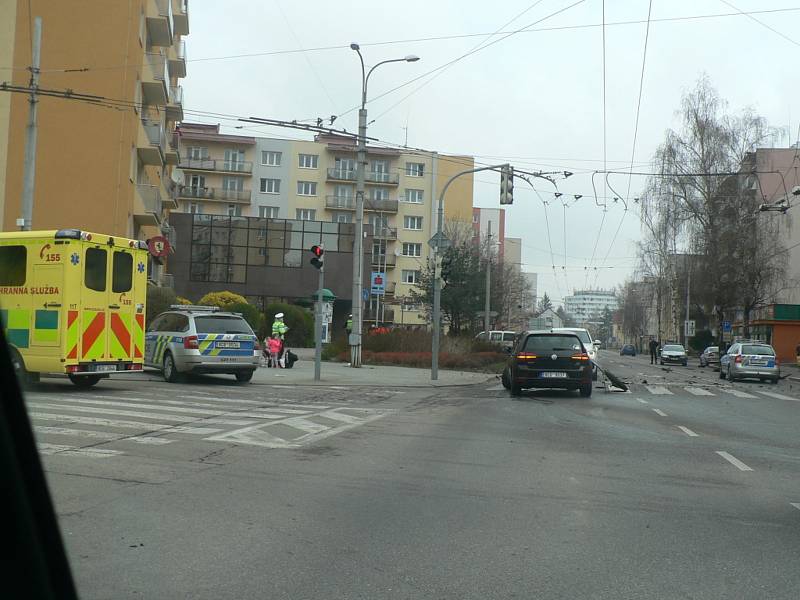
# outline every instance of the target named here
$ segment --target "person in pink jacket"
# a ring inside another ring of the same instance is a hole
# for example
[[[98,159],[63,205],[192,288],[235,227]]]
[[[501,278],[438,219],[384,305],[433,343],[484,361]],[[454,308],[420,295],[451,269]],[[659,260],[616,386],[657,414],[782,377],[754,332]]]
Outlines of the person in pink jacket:
[[[273,368],[278,368],[278,357],[280,353],[282,346],[282,342],[279,337],[280,336],[276,334],[268,339],[268,347],[270,358],[270,362],[269,366]]]

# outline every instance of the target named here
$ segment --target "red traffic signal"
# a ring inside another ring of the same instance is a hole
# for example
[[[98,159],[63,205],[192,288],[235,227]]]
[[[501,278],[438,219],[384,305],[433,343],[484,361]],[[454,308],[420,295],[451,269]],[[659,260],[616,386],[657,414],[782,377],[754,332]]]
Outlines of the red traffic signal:
[[[323,265],[323,259],[324,249],[322,245],[313,245],[310,250],[314,256],[310,262],[314,267],[318,269],[322,269]]]

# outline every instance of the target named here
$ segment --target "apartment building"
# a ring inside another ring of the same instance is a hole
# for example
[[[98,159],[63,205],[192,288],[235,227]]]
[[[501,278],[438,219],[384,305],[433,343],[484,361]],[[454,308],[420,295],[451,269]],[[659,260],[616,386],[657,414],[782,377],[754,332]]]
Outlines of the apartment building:
[[[180,129],[183,187],[179,194],[181,212],[339,223],[354,223],[356,204],[356,140],[347,136],[321,135],[307,141],[222,135],[217,127],[184,123]],[[417,284],[430,255],[428,241],[436,231],[436,211],[439,192],[451,175],[474,166],[472,157],[420,153],[380,146],[367,146],[365,211],[364,222],[372,235],[371,247],[365,255],[364,273],[375,274],[383,282],[366,301],[365,321],[387,322],[408,325],[426,324],[426,317],[410,299],[410,293]],[[469,223],[472,212],[473,177],[465,176],[451,185],[444,203],[446,220]],[[238,156],[235,169],[230,169],[233,156]],[[216,167],[201,172],[197,166]],[[240,200],[231,200],[231,189]],[[222,195],[212,190],[222,187]]]
[[[256,151],[256,142],[254,137],[220,134],[218,125],[192,124],[182,124],[178,130],[181,153],[178,176],[183,182],[177,186],[176,198],[182,211],[194,214],[212,214],[234,216],[250,216],[253,164]]]
[[[86,0],[79,3],[41,0],[0,0],[0,52],[15,69],[8,74],[15,85],[27,86],[31,59],[30,19],[42,17],[41,87],[99,96],[116,101],[114,106],[54,97],[39,97],[38,131],[32,228],[39,229],[74,227],[144,240],[165,230],[165,211],[176,207],[170,172],[179,162],[178,144],[172,134],[175,123],[183,119],[183,95],[179,82],[186,74],[186,37],[189,33],[188,0],[133,0],[129,2]],[[24,167],[25,129],[28,117],[27,94],[1,94],[0,99],[0,209],[4,230],[14,230],[20,217]]]
[[[565,311],[580,324],[584,324],[593,320],[597,320],[602,313],[607,308],[613,311],[618,308],[618,300],[613,290],[575,290],[572,295],[564,298]]]

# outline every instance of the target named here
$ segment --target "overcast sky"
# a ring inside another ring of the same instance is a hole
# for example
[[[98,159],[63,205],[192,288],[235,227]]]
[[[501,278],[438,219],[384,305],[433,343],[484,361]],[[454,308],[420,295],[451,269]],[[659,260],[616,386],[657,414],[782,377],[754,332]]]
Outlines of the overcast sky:
[[[367,64],[416,53],[421,61],[383,65],[370,79],[369,135],[394,143],[404,144],[407,126],[408,146],[475,156],[477,163],[509,162],[525,170],[569,170],[576,174],[557,185],[569,202],[565,210],[547,181],[535,180],[538,195],[520,180],[516,183],[514,205],[507,210],[506,236],[522,237],[525,270],[539,272],[539,295],[546,291],[557,303],[575,288],[616,286],[632,275],[639,230],[637,215],[609,199],[607,211],[595,204],[590,172],[603,169],[604,129],[607,169],[630,168],[649,0],[605,0],[606,127],[603,112],[603,0],[505,0],[501,2],[454,0],[387,2],[353,0],[290,2],[286,0],[191,0],[190,7],[189,66],[184,85],[188,120],[222,123],[230,133],[235,123],[191,113],[201,111],[292,120],[341,115],[334,125],[355,132],[360,91],[360,65],[348,43],[359,42]],[[793,8],[798,3],[784,0],[653,0],[634,165],[645,170],[666,129],[676,126],[675,113],[683,93],[705,72],[734,112],[750,105],[772,124],[796,133],[800,116],[800,78],[796,75],[800,41],[800,10],[752,15],[767,26],[741,15],[699,19],[659,21],[668,18]],[[499,176],[485,173],[476,175],[475,204],[482,207],[498,207]],[[643,181],[634,177],[628,195],[628,176],[610,175],[608,196],[637,197]],[[250,128],[239,133],[305,139],[312,136],[286,129]],[[379,98],[382,93],[458,58],[481,44],[486,47],[433,74]],[[605,196],[603,175],[596,175],[597,195]],[[459,36],[467,34],[485,35],[413,42],[419,38]],[[538,29],[504,37],[505,33],[524,28]]]

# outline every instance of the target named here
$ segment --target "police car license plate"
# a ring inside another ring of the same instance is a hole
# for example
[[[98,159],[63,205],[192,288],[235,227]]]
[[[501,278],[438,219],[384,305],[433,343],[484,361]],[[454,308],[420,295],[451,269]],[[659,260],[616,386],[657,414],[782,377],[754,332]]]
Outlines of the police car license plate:
[[[240,349],[240,342],[236,341],[235,342],[227,341],[219,341],[215,343],[216,348],[227,349]]]
[[[542,378],[566,378],[567,376],[568,375],[564,372],[542,372],[541,375]]]

